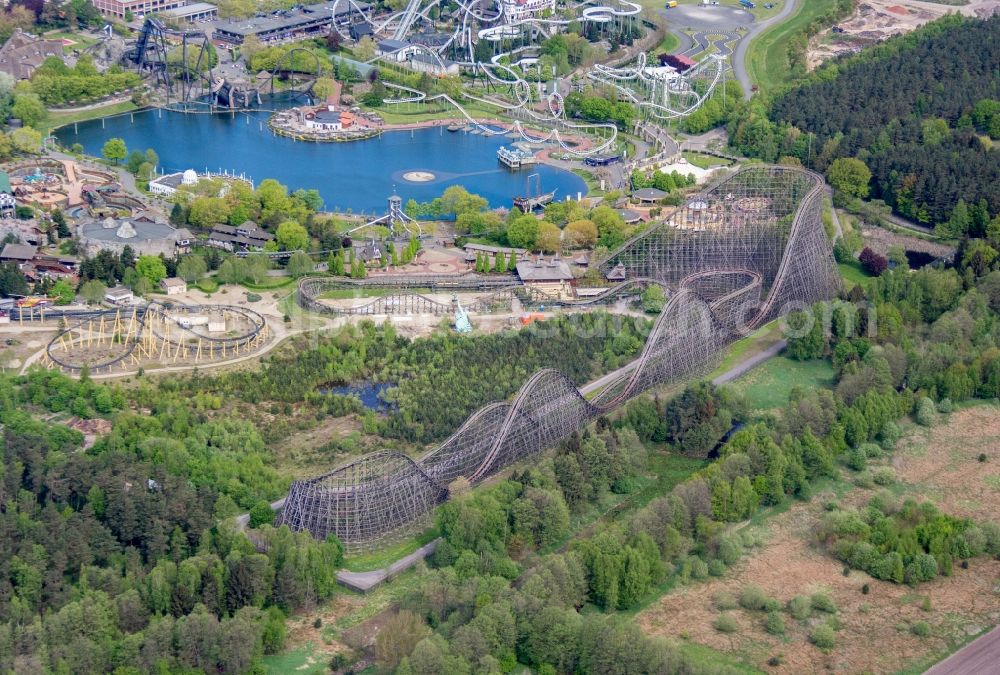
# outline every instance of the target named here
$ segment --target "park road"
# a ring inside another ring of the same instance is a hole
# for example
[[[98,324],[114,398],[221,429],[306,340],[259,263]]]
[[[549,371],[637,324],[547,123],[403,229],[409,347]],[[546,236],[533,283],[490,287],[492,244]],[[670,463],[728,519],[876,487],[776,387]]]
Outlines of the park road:
[[[745,99],[748,100],[753,96],[752,83],[747,68],[747,58],[749,47],[754,39],[769,27],[786,19],[795,11],[797,0],[785,0],[785,5],[778,14],[766,20],[754,24],[742,39],[738,43],[732,63],[738,81],[743,90]]]
[[[926,671],[925,675],[984,675],[992,673],[1000,673],[1000,626],[978,638],[936,665]]]

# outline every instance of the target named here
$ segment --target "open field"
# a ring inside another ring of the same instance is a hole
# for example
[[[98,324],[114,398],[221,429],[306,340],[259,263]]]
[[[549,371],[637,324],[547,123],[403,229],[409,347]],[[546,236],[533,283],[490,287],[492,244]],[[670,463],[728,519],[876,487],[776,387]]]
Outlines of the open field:
[[[40,126],[47,128],[50,134],[55,128],[78,122],[121,114],[138,110],[137,106],[130,101],[125,101],[78,111],[70,112],[61,112],[53,110],[48,111]]]
[[[838,267],[842,278],[845,282],[846,290],[850,290],[853,286],[861,284],[865,288],[873,277],[866,272],[857,260],[845,263],[838,263]]]
[[[792,389],[796,387],[817,388],[832,386],[834,374],[832,367],[827,360],[803,361],[796,361],[783,356],[778,356],[767,361],[748,372],[730,385],[748,398],[752,410],[766,411],[783,407],[788,401]]]
[[[791,81],[791,70],[787,55],[790,40],[803,31],[810,22],[829,11],[834,5],[834,0],[810,0],[806,2],[799,2],[789,18],[770,27],[754,40],[747,53],[747,68],[752,81],[762,92],[770,92]]]
[[[917,673],[1000,621],[1000,562],[981,557],[971,561],[967,570],[956,567],[951,577],[940,577],[916,588],[878,581],[857,570],[844,575],[843,565],[818,546],[814,532],[825,511],[823,504],[836,498],[832,491],[767,518],[759,527],[747,525],[763,543],[753,554],[736,564],[724,578],[676,589],[637,616],[638,623],[651,634],[683,639],[727,653],[774,674],[831,671],[850,673]],[[954,412],[947,423],[931,429],[909,427],[890,462],[901,481],[892,491],[928,497],[946,512],[981,519],[996,519],[1000,509],[1000,458],[995,456],[1000,445],[1000,411],[995,405],[981,404]],[[738,625],[737,631],[725,635],[712,626],[721,612],[715,607],[721,592],[737,596],[747,584],[755,584],[783,604],[795,596],[823,592],[830,595],[839,609],[836,615],[836,648],[826,653],[808,642],[810,630],[830,617],[814,610],[811,618],[799,622],[784,611],[785,635],[770,635],[764,628],[765,613],[738,609],[727,611]],[[876,492],[836,482],[832,487],[846,503],[863,504]],[[910,628],[919,621],[930,625],[930,636],[918,637]],[[978,461],[978,453],[986,450],[990,456],[985,464]],[[871,592],[861,592],[866,583]]]

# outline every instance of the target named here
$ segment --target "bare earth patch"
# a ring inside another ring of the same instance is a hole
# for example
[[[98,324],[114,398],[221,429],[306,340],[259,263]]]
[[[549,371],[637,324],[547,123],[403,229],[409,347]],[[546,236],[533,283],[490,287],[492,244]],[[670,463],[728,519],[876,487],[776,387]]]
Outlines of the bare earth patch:
[[[827,670],[846,673],[891,673],[909,664],[926,662],[1000,619],[1000,561],[976,559],[968,571],[956,567],[954,576],[921,585],[916,589],[875,580],[857,570],[844,577],[842,564],[815,544],[814,531],[823,511],[818,498],[809,503],[796,503],[788,512],[774,516],[765,525],[769,536],[763,547],[733,566],[725,578],[696,583],[667,595],[636,618],[647,634],[684,638],[739,657],[768,672],[796,674]],[[737,596],[748,583],[758,585],[784,605],[794,596],[823,592],[830,594],[839,608],[836,648],[828,655],[807,641],[811,628],[826,621],[829,615],[817,612],[804,624],[782,611],[787,634],[773,637],[764,630],[765,613],[737,609],[729,612],[741,626],[736,633],[726,635],[714,630],[712,623],[719,614],[712,602],[721,590]],[[913,635],[908,628],[916,621],[926,621],[932,628],[931,636],[923,638]],[[783,663],[776,667],[768,666],[768,659],[780,654]],[[930,596],[931,611],[922,610],[923,596]],[[860,588],[868,582],[871,593],[863,595]],[[852,501],[863,494],[847,494],[845,501]]]
[[[953,412],[947,422],[931,429],[915,428],[901,440],[893,456],[893,465],[901,481],[923,487],[923,493],[944,511],[953,515],[970,517],[974,519],[1000,519],[1000,408],[992,405],[982,405]],[[982,452],[987,455],[987,462],[979,462],[978,457]]]
[[[339,619],[357,609],[363,602],[363,598],[339,594],[313,611],[290,617],[286,623],[287,632],[285,650],[289,652],[311,643],[314,654],[329,657],[349,649],[345,644],[334,639],[330,635],[331,630]],[[314,625],[317,618],[322,622],[319,628]]]

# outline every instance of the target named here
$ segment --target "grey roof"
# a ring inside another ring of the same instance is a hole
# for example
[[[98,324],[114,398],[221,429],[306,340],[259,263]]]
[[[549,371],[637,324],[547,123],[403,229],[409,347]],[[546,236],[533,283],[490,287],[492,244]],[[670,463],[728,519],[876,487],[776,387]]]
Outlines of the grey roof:
[[[277,15],[273,14],[263,17],[255,17],[247,19],[236,19],[215,24],[215,31],[244,37],[252,35],[292,30],[302,25],[320,23],[331,18],[331,11],[334,6],[335,2],[323,2],[305,6],[297,10],[287,10]],[[364,2],[353,3],[341,2],[337,8],[336,17],[340,18],[360,9],[367,11],[371,6]]]
[[[186,287],[187,283],[183,279],[176,277],[164,278],[166,279],[161,280],[161,284],[164,288],[177,287]]]
[[[105,228],[103,220],[94,220],[81,226],[81,238],[99,241],[104,241],[128,244],[133,241],[167,240],[176,241],[176,229],[167,224],[159,222],[149,222],[143,219],[127,218],[115,220],[115,227]],[[134,237],[122,238],[117,235],[120,226],[129,222],[136,233]]]
[[[217,11],[218,7],[212,4],[204,2],[193,2],[177,8],[158,12],[159,14],[174,17],[184,18],[185,17],[203,13]]]
[[[25,261],[30,260],[35,256],[37,249],[35,246],[21,244],[7,243],[0,254],[0,258],[8,260],[18,260]]]
[[[132,290],[124,286],[119,285],[112,288],[106,290],[105,295],[106,297],[117,298],[121,298],[128,297],[132,295]]]
[[[626,277],[626,270],[622,264],[619,264],[616,266],[605,275],[608,280],[624,280]]]
[[[378,50],[385,52],[394,52],[412,46],[409,42],[401,40],[391,39],[386,39],[378,42]]]
[[[634,210],[628,209],[616,209],[617,213],[621,216],[624,221],[625,222],[630,224],[639,221],[641,218],[641,213]]]
[[[662,199],[668,196],[667,192],[654,188],[641,188],[643,189],[636,190],[632,192],[632,196],[640,199],[649,200],[655,200]]]
[[[573,279],[573,275],[568,266],[563,260],[556,258],[545,260],[541,258],[533,261],[525,260],[517,262],[517,272],[522,281],[547,282],[565,281]]]

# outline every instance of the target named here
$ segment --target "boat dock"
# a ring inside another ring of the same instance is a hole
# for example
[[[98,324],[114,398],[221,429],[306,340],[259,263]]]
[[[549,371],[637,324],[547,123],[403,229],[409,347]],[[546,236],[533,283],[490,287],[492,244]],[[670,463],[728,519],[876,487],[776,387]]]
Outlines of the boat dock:
[[[516,170],[528,166],[534,165],[537,161],[534,154],[514,147],[501,146],[497,152],[498,160],[507,167]]]

